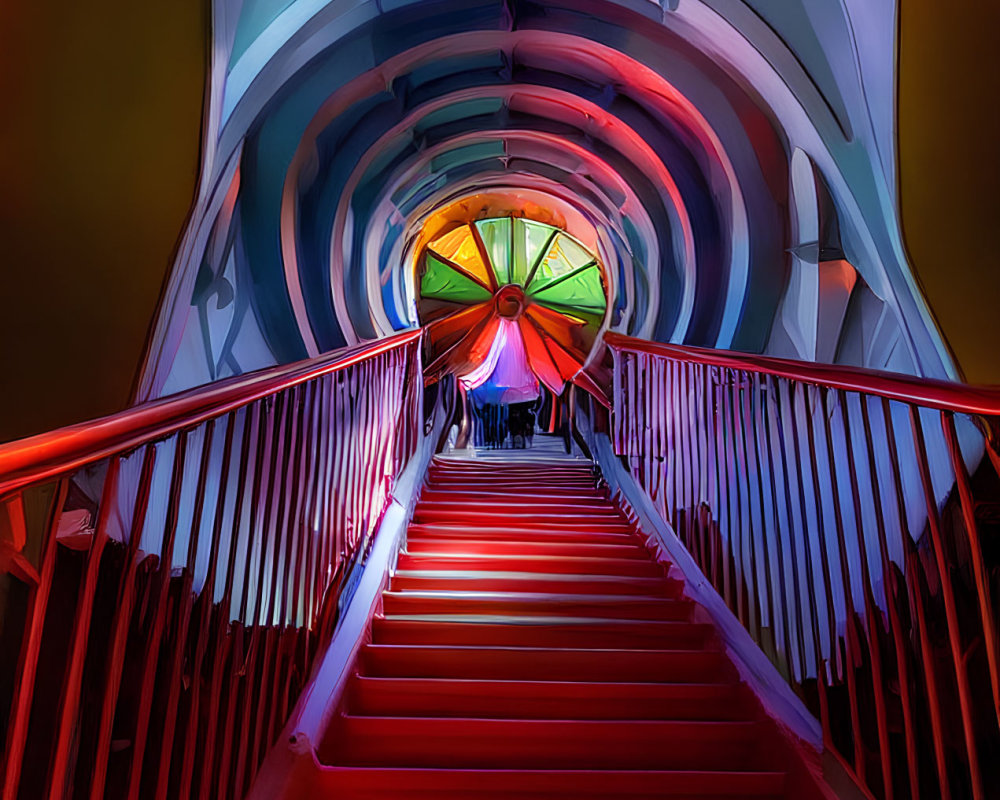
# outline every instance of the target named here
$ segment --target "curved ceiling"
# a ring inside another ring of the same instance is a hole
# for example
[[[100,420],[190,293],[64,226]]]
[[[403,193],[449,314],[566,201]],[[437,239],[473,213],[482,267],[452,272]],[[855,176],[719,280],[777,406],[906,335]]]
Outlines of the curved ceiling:
[[[760,3],[672,2],[577,0],[552,3],[437,0],[417,3],[258,0],[246,3],[241,17],[220,0],[216,8],[218,52],[208,119],[201,196],[182,246],[146,361],[141,394],[156,396],[239,371],[300,358],[417,324],[413,254],[422,226],[444,207],[474,203],[483,193],[530,203],[593,233],[610,288],[609,328],[658,340],[853,363],[943,377],[953,370],[901,252],[883,120],[867,102],[893,73],[852,39],[852,14],[884,27],[887,13],[839,6],[835,25],[819,0],[797,0],[780,38]],[[821,46],[804,62],[795,53],[818,38]],[[835,242],[804,241],[820,229]],[[859,57],[844,60],[844,40]],[[792,159],[809,165],[792,176]]]

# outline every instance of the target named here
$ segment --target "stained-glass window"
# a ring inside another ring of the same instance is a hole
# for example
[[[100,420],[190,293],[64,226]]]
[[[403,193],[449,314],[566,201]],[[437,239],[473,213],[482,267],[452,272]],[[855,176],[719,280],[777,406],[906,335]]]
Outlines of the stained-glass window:
[[[422,273],[420,283],[422,318],[429,323],[429,338],[435,351],[431,364],[437,371],[464,374],[482,367],[485,339],[495,336],[499,318],[516,324],[532,372],[555,393],[582,368],[604,316],[607,302],[603,273],[594,254],[568,233],[549,225],[513,216],[475,221],[454,227],[431,241],[422,257]],[[443,301],[457,306],[443,317]]]

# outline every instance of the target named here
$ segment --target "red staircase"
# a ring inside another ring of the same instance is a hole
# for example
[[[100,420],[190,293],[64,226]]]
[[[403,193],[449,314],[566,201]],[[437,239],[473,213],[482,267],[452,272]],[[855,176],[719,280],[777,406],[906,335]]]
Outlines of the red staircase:
[[[345,798],[709,798],[723,800],[819,796],[799,753],[763,713],[716,641],[714,629],[664,563],[656,561],[616,506],[596,486],[589,463],[481,463],[436,460],[415,512],[405,547],[334,720],[317,748],[321,769],[314,792]]]

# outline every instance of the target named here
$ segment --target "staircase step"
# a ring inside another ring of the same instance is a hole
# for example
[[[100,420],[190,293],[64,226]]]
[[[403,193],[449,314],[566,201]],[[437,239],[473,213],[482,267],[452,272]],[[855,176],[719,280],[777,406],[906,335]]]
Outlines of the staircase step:
[[[479,617],[455,618],[418,618],[393,616],[373,619],[373,642],[377,644],[420,644],[478,646],[550,647],[650,649],[695,649],[706,646],[714,629],[708,624],[686,622],[614,621],[582,619],[562,620],[546,617],[492,617],[482,622]]]
[[[641,546],[634,542],[621,544],[583,543],[572,541],[510,541],[499,539],[475,539],[451,537],[441,538],[408,537],[406,553],[451,553],[468,555],[547,555],[601,558],[648,559],[650,554]]]
[[[484,800],[507,800],[511,798],[554,798],[558,800],[615,800],[622,797],[632,800],[775,800],[783,796],[785,776],[780,772],[629,770],[520,770],[514,769],[480,770],[362,767],[325,767],[317,777],[312,797],[326,793],[363,800],[454,800],[472,798]]]
[[[525,505],[558,505],[564,502],[576,507],[586,507],[597,506],[605,508],[615,508],[600,490],[595,489],[588,492],[574,492],[568,496],[564,493],[553,493],[546,488],[529,488],[518,492],[514,492],[486,489],[481,486],[476,490],[454,491],[432,487],[426,488],[421,495],[421,502],[433,505],[440,503],[493,504],[500,502],[507,504],[514,502]]]
[[[405,614],[502,614],[591,617],[611,619],[687,620],[693,606],[690,600],[635,596],[567,595],[470,591],[402,592],[388,590],[383,593],[383,607],[386,615]]]
[[[477,491],[482,493],[484,485],[490,486],[490,494],[499,493],[511,497],[517,497],[521,495],[536,495],[544,493],[546,497],[560,497],[570,500],[579,497],[605,497],[604,491],[595,487],[593,481],[585,483],[542,484],[542,489],[537,480],[510,481],[488,480],[471,478],[467,479],[429,482],[426,489],[432,492],[449,493],[465,496]]]
[[[636,595],[678,597],[683,589],[683,583],[675,579],[589,575],[557,574],[452,570],[397,570],[390,583],[391,588],[398,591],[415,590],[469,590],[512,592],[540,592],[581,594]]]
[[[422,678],[382,678],[357,675],[350,686],[349,708],[352,715],[549,719],[576,719],[745,720],[751,716],[740,686],[733,684],[678,683],[672,684],[644,683],[465,680]]]
[[[407,539],[424,538],[444,539],[449,538],[477,539],[534,542],[541,541],[564,541],[599,544],[641,543],[640,537],[630,530],[602,532],[570,530],[555,528],[524,526],[523,527],[507,526],[500,527],[449,523],[413,523],[408,528]]]
[[[427,516],[457,512],[473,512],[492,515],[525,514],[530,513],[536,515],[595,517],[619,520],[623,518],[618,510],[605,501],[582,503],[573,498],[549,498],[542,502],[507,492],[497,492],[493,497],[478,501],[467,498],[460,500],[449,501],[428,499],[420,503],[420,511]]]
[[[494,571],[498,570],[555,574],[579,574],[642,577],[663,577],[665,568],[656,562],[633,559],[619,559],[514,555],[506,556],[464,556],[443,554],[433,555],[422,554],[418,555],[403,552],[399,555],[398,568],[409,570],[475,570]]]
[[[726,682],[733,678],[734,670],[721,652],[712,650],[671,650],[516,647],[473,647],[434,645],[390,645],[368,644],[361,650],[365,674],[387,677],[463,678],[497,680],[620,681],[635,682]]]
[[[521,526],[543,524],[553,527],[575,527],[584,530],[609,530],[630,529],[628,524],[623,518],[616,514],[564,511],[544,511],[512,507],[502,508],[480,508],[458,507],[447,509],[432,509],[418,506],[413,515],[413,522],[445,522],[450,521],[471,525],[486,522],[495,526],[510,524]]]
[[[371,717],[345,715],[331,729],[331,736],[320,745],[320,761],[345,765],[374,766],[542,769],[583,769],[597,766],[610,769],[747,769],[753,767],[758,724],[754,722],[705,721],[487,719],[410,717]],[[330,738],[336,739],[336,747],[328,747]]]

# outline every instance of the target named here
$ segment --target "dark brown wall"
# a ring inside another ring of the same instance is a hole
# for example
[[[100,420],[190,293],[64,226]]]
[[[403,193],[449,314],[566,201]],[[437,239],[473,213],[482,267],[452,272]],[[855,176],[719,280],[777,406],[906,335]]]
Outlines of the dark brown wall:
[[[899,138],[901,205],[904,235],[915,270],[938,322],[970,382],[1000,384],[1000,202],[1000,111],[1000,56],[997,49],[997,33],[1000,28],[1000,5],[992,0],[957,0],[944,4],[920,0],[902,0],[900,20]]]
[[[195,189],[206,58],[207,12],[204,0],[97,0],[88,3],[42,0],[35,3],[0,3],[0,361],[0,442],[113,411],[126,404],[158,293]],[[1000,270],[997,266],[997,205],[1000,73],[993,52],[1000,5],[979,0],[957,0],[945,7],[922,0],[903,0],[901,14],[900,139],[903,222],[912,260],[943,330],[970,380],[1000,383]]]
[[[195,191],[206,61],[207,13],[203,0],[42,0],[0,3],[0,407],[0,442],[113,411],[126,404],[164,275]]]

